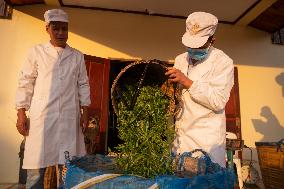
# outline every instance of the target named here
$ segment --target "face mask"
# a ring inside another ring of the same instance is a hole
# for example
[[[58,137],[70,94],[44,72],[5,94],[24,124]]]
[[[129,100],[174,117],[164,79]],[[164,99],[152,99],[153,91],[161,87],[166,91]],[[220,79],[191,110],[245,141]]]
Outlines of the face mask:
[[[188,48],[187,53],[188,51],[189,57],[191,57],[193,59],[198,60],[196,61],[200,61],[204,59],[208,56],[209,49],[211,45],[208,48],[204,49],[196,49]]]

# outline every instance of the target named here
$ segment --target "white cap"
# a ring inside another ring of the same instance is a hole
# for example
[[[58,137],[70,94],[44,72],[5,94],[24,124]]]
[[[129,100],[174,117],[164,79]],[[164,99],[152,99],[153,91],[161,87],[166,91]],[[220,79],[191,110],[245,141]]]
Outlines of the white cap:
[[[45,21],[48,25],[51,21],[53,21],[68,22],[68,16],[66,12],[60,9],[53,9],[46,11],[44,14]]]
[[[202,46],[207,42],[208,38],[214,34],[217,27],[218,21],[217,17],[209,13],[203,12],[195,12],[191,14],[190,14],[186,20],[186,31],[183,36],[182,39],[182,43],[186,46],[192,48],[198,48]]]

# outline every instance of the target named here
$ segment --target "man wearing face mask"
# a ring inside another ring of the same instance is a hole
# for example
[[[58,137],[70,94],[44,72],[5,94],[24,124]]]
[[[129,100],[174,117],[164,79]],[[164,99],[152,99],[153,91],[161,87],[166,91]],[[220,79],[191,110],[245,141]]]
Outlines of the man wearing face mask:
[[[218,23],[218,19],[214,15],[203,12],[194,12],[187,17],[186,24],[186,31],[182,38],[182,42],[187,48],[188,51],[176,57],[174,67],[168,69],[167,74],[170,81],[178,83],[182,90],[182,95],[181,100],[182,110],[176,118],[176,136],[173,149],[174,153],[179,154],[197,149],[202,149],[208,153],[213,162],[216,162],[225,168],[225,144],[226,140],[225,136],[226,130],[225,112],[224,109],[227,102],[229,100],[230,92],[234,82],[234,78],[233,69],[234,71],[233,61],[222,51],[212,46],[215,40],[214,35]]]
[[[53,9],[45,12],[44,16],[46,24],[46,30],[51,40],[47,43],[34,46],[30,51],[21,70],[16,95],[17,123],[16,125],[19,133],[26,137],[23,165],[23,169],[27,169],[27,184],[26,188],[34,188],[38,189],[45,188],[44,183],[44,177],[47,167],[56,166],[60,169],[65,162],[65,151],[69,152],[71,157],[85,154],[84,138],[83,133],[88,125],[89,120],[88,111],[88,107],[90,103],[90,89],[83,54],[66,43],[68,38],[68,17],[67,13],[59,9]],[[29,123],[25,112],[29,110]],[[60,180],[60,174],[56,177]]]

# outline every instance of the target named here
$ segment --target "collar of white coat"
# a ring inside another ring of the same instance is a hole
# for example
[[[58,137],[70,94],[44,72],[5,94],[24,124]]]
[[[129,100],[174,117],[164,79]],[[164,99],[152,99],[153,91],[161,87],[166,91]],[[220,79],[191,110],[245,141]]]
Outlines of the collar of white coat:
[[[45,45],[45,47],[50,54],[51,55],[54,57],[58,57],[57,51],[55,47],[49,42]],[[73,51],[73,47],[72,49],[67,43],[66,46],[67,47],[65,47],[61,56],[61,60],[65,59],[66,58],[70,55],[71,55]]]
[[[215,57],[214,52],[213,52],[215,48],[214,47],[210,47],[208,54],[209,52],[209,54],[207,58],[203,60],[198,62],[198,63],[193,66],[193,65],[190,60],[188,56],[188,54],[186,54],[186,64],[185,64],[187,68],[184,69],[187,70],[185,73],[192,81],[196,81],[202,79],[212,68],[214,60],[215,62]]]

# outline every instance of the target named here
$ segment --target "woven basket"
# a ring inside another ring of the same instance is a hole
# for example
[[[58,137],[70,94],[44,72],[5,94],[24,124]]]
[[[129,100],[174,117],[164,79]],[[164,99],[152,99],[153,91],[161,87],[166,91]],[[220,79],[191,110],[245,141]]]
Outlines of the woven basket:
[[[255,143],[258,154],[258,157],[262,176],[264,183],[266,189],[284,189],[284,147],[283,140],[284,142],[283,138],[282,140],[276,143],[277,142],[257,142]]]
[[[44,179],[44,189],[56,189],[57,187],[57,179],[56,166],[50,166],[48,167],[47,167],[45,172]]]
[[[137,61],[130,64],[125,67],[121,71],[117,76],[114,81],[112,85],[111,92],[111,97],[113,108],[116,114],[118,114],[118,107],[119,102],[127,103],[128,107],[135,105],[135,95],[130,102],[125,102],[126,100],[122,98],[122,94],[126,89],[127,85],[134,85],[136,88],[136,93],[138,93],[142,86],[157,86],[161,88],[165,95],[169,97],[170,101],[169,111],[171,115],[176,115],[180,111],[181,107],[179,102],[181,94],[181,89],[175,84],[168,82],[168,78],[165,74],[167,67],[172,66],[165,62],[157,60],[150,60],[146,61],[142,59],[141,61]]]
[[[184,153],[181,155],[177,155],[174,160],[173,163],[174,164],[173,166],[175,170],[175,175],[179,176],[180,177],[191,178],[198,175],[203,175],[205,174],[206,166],[206,160],[200,158],[202,153],[208,160],[209,158],[209,157],[207,153],[199,149],[193,151],[188,153]],[[193,157],[193,153],[194,154],[196,153],[200,154],[196,157]]]

